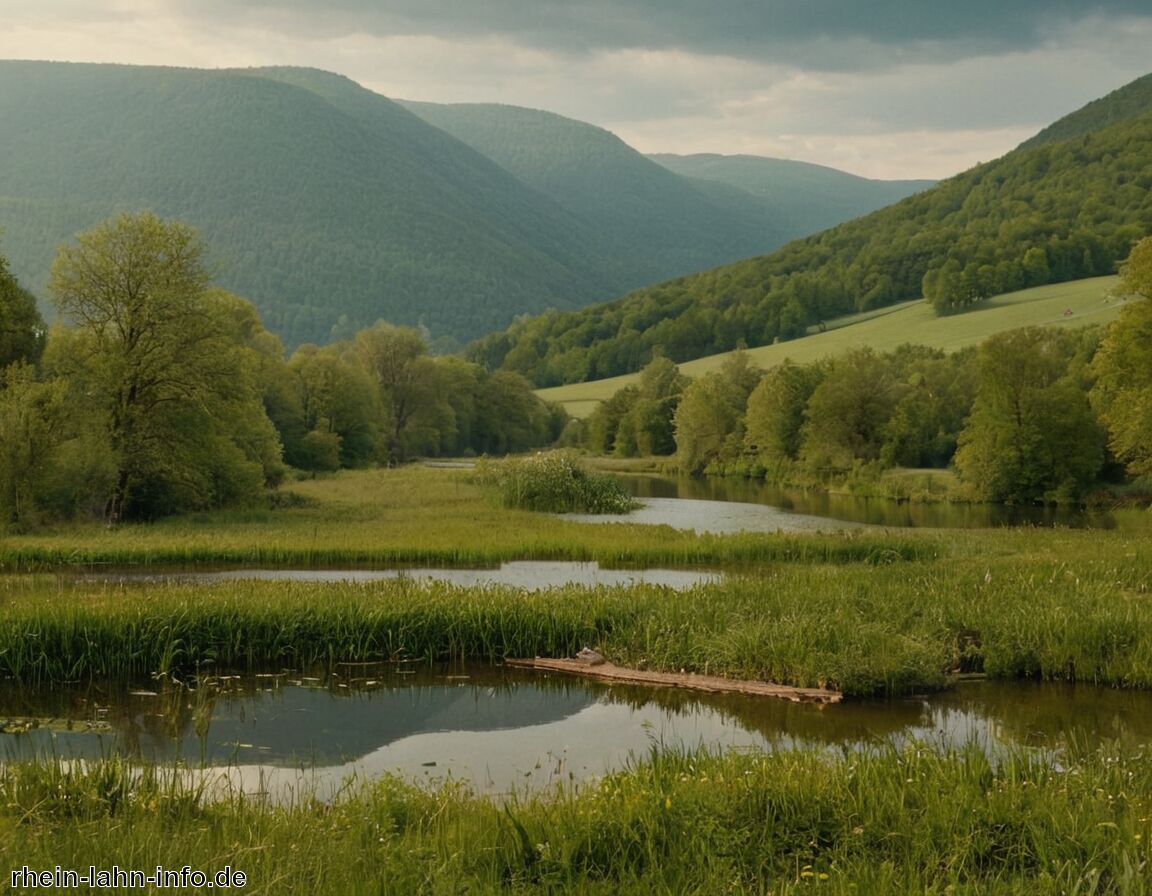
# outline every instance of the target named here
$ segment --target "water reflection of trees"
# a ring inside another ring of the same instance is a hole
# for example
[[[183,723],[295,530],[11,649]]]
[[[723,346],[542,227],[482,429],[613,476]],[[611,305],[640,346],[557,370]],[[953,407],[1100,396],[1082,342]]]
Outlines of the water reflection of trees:
[[[911,527],[981,528],[1024,525],[1111,528],[1125,525],[1139,516],[1098,510],[1080,510],[1068,507],[979,504],[917,503],[889,499],[830,494],[826,491],[785,488],[760,481],[717,477],[675,478],[646,475],[620,475],[621,479],[635,496],[643,498],[674,498],[762,504],[805,515],[898,528]]]
[[[345,665],[307,675],[299,671],[240,676],[218,673],[185,681],[157,680],[131,685],[107,682],[41,692],[0,684],[0,717],[72,719],[78,731],[59,735],[70,748],[91,756],[110,749],[146,759],[182,758],[187,761],[258,760],[346,761],[407,736],[428,732],[511,730],[561,720],[598,701],[685,719],[710,714],[782,746],[809,745],[853,748],[911,737],[954,741],[975,734],[982,741],[1053,747],[1117,739],[1133,743],[1152,742],[1152,693],[1030,682],[973,682],[929,698],[813,705],[739,694],[707,694],[681,689],[595,682],[561,674],[486,665],[409,666],[381,663]],[[269,754],[247,755],[227,740],[252,729],[266,742]],[[80,734],[84,722],[100,720],[115,731],[113,743]],[[253,715],[262,721],[253,729]]]

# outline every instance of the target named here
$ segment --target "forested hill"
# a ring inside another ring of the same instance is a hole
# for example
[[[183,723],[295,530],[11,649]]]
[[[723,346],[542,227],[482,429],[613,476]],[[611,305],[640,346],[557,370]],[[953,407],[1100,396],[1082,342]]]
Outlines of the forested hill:
[[[78,64],[2,62],[0,70],[0,222],[4,230],[2,248],[21,280],[41,292],[56,246],[115,212],[148,209],[161,216],[179,218],[203,232],[217,266],[219,283],[255,301],[268,326],[291,344],[345,335],[382,317],[463,338],[506,324],[518,313],[578,305],[611,295],[618,284],[598,272],[594,229],[476,152],[393,103],[335,75],[300,76],[293,84],[288,72],[218,71]]]
[[[519,371],[541,386],[597,379],[638,370],[658,351],[677,362],[733,349],[741,340],[751,347],[802,336],[809,326],[831,318],[925,295],[943,311],[961,310],[982,299],[1016,289],[1114,272],[1134,241],[1152,232],[1152,105],[1131,103],[1132,91],[1121,91],[1099,102],[1091,114],[1108,125],[1067,139],[1022,147],[881,210],[787,245],[776,252],[635,291],[624,298],[571,313],[552,313],[520,322],[469,347],[469,356],[488,365]]]
[[[861,177],[825,166],[799,161],[747,155],[696,154],[692,155],[650,154],[647,158],[680,175],[728,185],[766,200],[780,213],[781,219],[794,229],[793,238],[817,232],[891,204],[911,194],[934,186],[935,180],[878,180]]]
[[[506,326],[520,314],[584,307],[646,284],[768,250],[803,231],[784,228],[770,202],[724,185],[684,179],[643,158],[604,130],[544,113],[513,112],[527,121],[516,131],[504,117],[497,123],[533,161],[525,166],[501,163],[391,101],[333,73],[297,68],[216,70],[0,61],[0,247],[20,280],[42,297],[56,247],[115,213],[145,210],[187,222],[203,234],[216,266],[216,281],[255,302],[265,322],[290,345],[345,337],[381,318],[402,324],[426,326],[442,347]],[[527,137],[540,120],[547,124],[535,143]]]
[[[651,161],[606,130],[545,111],[495,104],[440,104],[400,101],[406,108],[478,150],[524,181],[596,226],[606,241],[606,250],[613,246],[628,249],[613,260],[617,276],[630,278],[629,289],[667,278],[670,271],[685,273],[763,253],[818,228],[797,227],[790,219],[790,210],[737,189],[680,176]]]
[[[1097,100],[1092,101],[1077,111],[1058,120],[1022,144],[1021,148],[1029,148],[1082,136],[1141,115],[1152,109],[1152,73],[1138,79]]]

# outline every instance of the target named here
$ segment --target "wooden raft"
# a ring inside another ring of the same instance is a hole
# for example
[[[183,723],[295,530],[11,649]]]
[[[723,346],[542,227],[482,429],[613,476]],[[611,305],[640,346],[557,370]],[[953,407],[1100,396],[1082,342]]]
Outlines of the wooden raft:
[[[606,662],[593,665],[570,659],[537,659],[506,659],[505,664],[509,666],[567,673],[600,680],[632,684],[679,687],[714,693],[725,692],[782,698],[793,702],[827,704],[840,702],[843,694],[823,688],[801,688],[758,681],[730,679],[692,673],[667,673],[624,668]]]

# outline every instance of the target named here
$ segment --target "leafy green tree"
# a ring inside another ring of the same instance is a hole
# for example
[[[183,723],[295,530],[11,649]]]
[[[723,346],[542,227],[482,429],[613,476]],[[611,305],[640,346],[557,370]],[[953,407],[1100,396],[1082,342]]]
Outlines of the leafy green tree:
[[[942,468],[949,465],[955,452],[958,437],[974,401],[977,385],[977,376],[974,349],[946,355],[939,351],[904,345],[891,356],[896,376],[903,385],[903,390],[884,429],[884,437],[880,458],[883,466],[926,467]]]
[[[1138,298],[1122,309],[1119,318],[1110,325],[1092,365],[1095,380],[1090,397],[1109,433],[1109,444],[1116,457],[1125,462],[1130,472],[1137,475],[1152,475],[1152,238],[1146,238],[1135,246],[1123,270],[1122,289]]]
[[[418,330],[408,327],[400,327],[381,321],[370,328],[357,333],[353,343],[353,354],[377,388],[383,413],[386,455],[390,463],[399,463],[422,451],[434,449],[440,442],[440,429],[448,412],[434,362],[428,355],[426,343]]]
[[[299,455],[288,459],[306,470],[321,471],[332,469],[332,452],[335,445],[339,466],[353,468],[366,466],[386,456],[381,446],[380,423],[382,416],[378,391],[363,368],[346,360],[348,345],[342,344],[321,348],[309,343],[297,349],[288,362],[297,379],[300,406],[303,416],[300,426],[305,434]]]
[[[79,236],[76,244],[62,247],[51,270],[50,287],[61,315],[77,328],[76,351],[69,360],[73,377],[103,412],[103,425],[117,470],[104,503],[107,519],[136,518],[254,498],[266,484],[270,456],[279,452],[244,353],[244,334],[237,332],[233,297],[209,290],[201,240],[188,226],[144,213],[117,217]]]
[[[688,385],[675,414],[675,424],[678,466],[685,473],[698,474],[715,462],[733,459],[741,452],[743,444],[743,422],[748,399],[763,372],[750,364],[744,351],[735,351],[723,364],[719,370],[709,373]]]
[[[35,365],[43,352],[46,329],[39,313],[34,296],[20,285],[14,276],[10,273],[7,260],[0,255],[0,371],[12,363],[23,361]]]
[[[1121,271],[1121,288],[1130,294],[1142,297],[1146,299],[1152,299],[1152,237],[1146,237],[1138,242],[1133,248]]]
[[[15,362],[0,372],[0,528],[22,529],[36,523],[44,502],[44,481],[54,468],[56,451],[64,438],[64,419],[67,412],[66,401],[67,385],[62,381],[37,382],[33,368],[22,362]]]
[[[805,412],[809,399],[826,373],[826,366],[821,364],[799,365],[788,359],[767,372],[750,395],[747,404],[745,449],[766,467],[778,468],[781,464],[798,459]]]
[[[979,349],[980,385],[968,423],[960,436],[955,461],[959,473],[978,497],[991,501],[1024,502],[1077,497],[1096,478],[1104,462],[1104,438],[1073,364],[1080,348],[1075,334],[1033,327],[1001,334],[986,341]]]
[[[879,458],[884,439],[884,431],[905,388],[895,376],[892,363],[867,348],[850,351],[836,358],[808,400],[805,421],[801,435],[801,457],[806,466],[818,473],[840,473],[850,470],[858,461],[869,462]]]
[[[549,444],[557,438],[566,418],[556,414],[533,392],[531,384],[522,376],[506,371],[495,371],[483,384],[479,397],[475,445],[478,453],[504,454]]]

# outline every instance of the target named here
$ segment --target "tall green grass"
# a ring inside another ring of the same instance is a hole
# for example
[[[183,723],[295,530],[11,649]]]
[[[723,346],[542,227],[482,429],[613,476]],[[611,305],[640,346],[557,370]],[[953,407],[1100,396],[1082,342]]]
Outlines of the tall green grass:
[[[665,893],[1072,894],[1148,894],[1152,803],[1152,765],[1144,753],[1109,749],[1051,758],[1020,751],[991,761],[976,747],[941,753],[913,746],[840,757],[814,751],[716,755],[654,751],[626,769],[582,788],[498,802],[475,797],[457,784],[426,791],[392,779],[354,785],[332,803],[303,797],[280,807],[240,793],[213,800],[195,774],[140,771],[112,759],[81,768],[51,761],[0,767],[0,867],[96,867],[241,869],[250,877],[246,893]]]
[[[950,672],[982,672],[995,677],[1069,680],[1152,688],[1152,559],[1144,539],[1115,533],[1035,532],[968,533],[937,558],[900,560],[897,550],[884,562],[829,562],[823,555],[740,566],[720,582],[680,592],[656,586],[562,587],[531,594],[508,586],[473,588],[400,580],[364,584],[236,581],[209,584],[103,584],[46,575],[0,577],[0,674],[33,685],[93,677],[188,673],[206,664],[251,670],[380,658],[501,660],[513,656],[565,656],[592,645],[618,664],[661,670],[687,670],[806,686],[829,685],[851,695],[896,694],[945,686]]]

